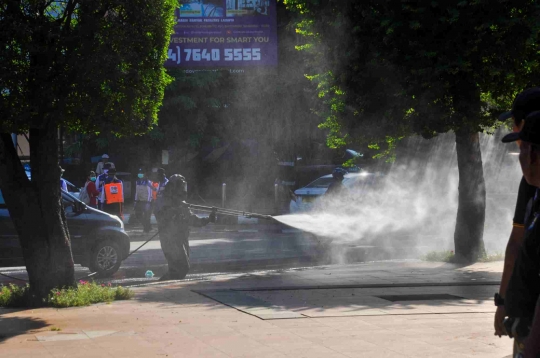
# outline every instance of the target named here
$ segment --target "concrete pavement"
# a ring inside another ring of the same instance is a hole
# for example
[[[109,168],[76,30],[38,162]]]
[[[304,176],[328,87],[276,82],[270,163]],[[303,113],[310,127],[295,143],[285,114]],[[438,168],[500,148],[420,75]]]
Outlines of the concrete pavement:
[[[447,264],[412,261],[388,262],[348,265],[336,265],[313,268],[219,276],[207,281],[180,281],[134,288],[136,295],[134,300],[74,309],[0,310],[0,355],[12,357],[292,357],[505,357],[511,353],[511,339],[493,336],[492,320],[494,309],[491,299],[501,275],[502,263],[484,263],[463,267]]]

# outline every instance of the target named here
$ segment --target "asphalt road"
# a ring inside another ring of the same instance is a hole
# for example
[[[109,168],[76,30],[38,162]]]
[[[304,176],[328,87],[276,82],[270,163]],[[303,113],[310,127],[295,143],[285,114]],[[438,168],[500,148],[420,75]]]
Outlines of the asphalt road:
[[[325,262],[321,250],[320,242],[311,235],[279,226],[210,226],[192,229],[190,236],[191,258],[192,267],[188,278],[195,278],[210,274],[215,275],[234,272],[245,272],[263,270],[267,270],[316,265]],[[158,235],[153,240],[149,242],[123,262],[118,272],[111,278],[97,280],[100,281],[127,284],[141,283],[151,281],[145,278],[146,271],[150,270],[155,274],[154,281],[167,271],[167,263],[163,254]],[[143,233],[141,227],[129,227],[125,228],[131,239],[131,250],[133,251],[158,232],[154,229],[149,233]],[[16,268],[0,268],[0,272],[21,279],[27,279],[25,267]],[[76,278],[82,278],[90,273],[89,269],[76,265]],[[0,283],[16,282],[18,281],[0,276]]]
[[[379,238],[370,242],[341,243],[325,239],[277,224],[270,225],[209,225],[203,228],[193,228],[190,235],[191,259],[191,269],[188,279],[203,279],[208,276],[235,273],[247,273],[251,272],[315,266],[325,264],[337,264],[394,259],[416,259],[420,257],[421,251],[425,252],[428,248],[419,244],[417,236],[404,234],[397,238]],[[146,283],[156,280],[167,271],[167,264],[160,245],[159,235],[153,239],[123,262],[119,270],[113,277],[104,279],[95,279],[99,282],[127,285]],[[127,225],[126,230],[131,239],[131,251],[136,249],[157,233],[156,227],[149,233],[142,233],[142,227]],[[28,278],[24,267],[18,268],[0,268],[0,272],[24,280]],[[76,265],[76,279],[85,279],[91,273],[87,268]],[[23,282],[0,276],[0,284]],[[145,274],[149,269],[155,276],[151,279],[146,278]]]

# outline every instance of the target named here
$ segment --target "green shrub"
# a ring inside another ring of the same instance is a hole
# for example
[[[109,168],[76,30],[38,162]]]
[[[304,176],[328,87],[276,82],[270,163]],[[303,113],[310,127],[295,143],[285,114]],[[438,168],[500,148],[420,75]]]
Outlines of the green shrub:
[[[76,287],[57,289],[53,289],[45,301],[45,305],[58,308],[85,306],[102,302],[111,302],[115,300],[126,300],[131,299],[134,295],[132,291],[127,288],[120,287],[112,287],[111,284],[106,285],[80,280]],[[29,285],[22,287],[11,284],[8,286],[0,286],[0,307],[13,307],[13,308],[29,306]]]
[[[109,285],[97,284],[94,282],[80,281],[76,288],[68,288],[53,290],[48,297],[48,302],[50,306],[60,308],[69,307],[86,306],[92,304],[103,302],[111,302],[115,300],[126,300],[132,298],[133,294],[131,290],[119,286],[114,288]]]
[[[9,286],[0,285],[0,307],[7,307],[18,308],[27,306],[28,299],[29,295],[29,285],[23,286],[19,286],[12,284],[7,285]]]

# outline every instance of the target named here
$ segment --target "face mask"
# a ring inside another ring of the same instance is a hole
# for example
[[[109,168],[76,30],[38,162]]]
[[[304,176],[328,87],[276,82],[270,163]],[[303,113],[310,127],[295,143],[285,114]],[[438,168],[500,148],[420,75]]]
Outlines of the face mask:
[[[138,177],[139,178],[143,178],[144,176],[144,174],[140,174],[139,172]]]
[[[90,179],[93,183],[94,182],[96,181],[96,177],[90,177]]]
[[[108,173],[108,169],[103,169],[103,171],[106,175]]]

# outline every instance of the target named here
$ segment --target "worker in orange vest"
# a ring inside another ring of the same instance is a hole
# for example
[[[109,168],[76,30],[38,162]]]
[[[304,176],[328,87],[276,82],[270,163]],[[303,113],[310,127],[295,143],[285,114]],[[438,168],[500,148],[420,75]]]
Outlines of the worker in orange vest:
[[[123,185],[122,181],[115,176],[116,172],[116,168],[110,168],[103,182],[102,189],[100,196],[100,200],[103,204],[103,211],[104,211],[112,215],[116,215],[123,220],[123,206],[124,200]]]

